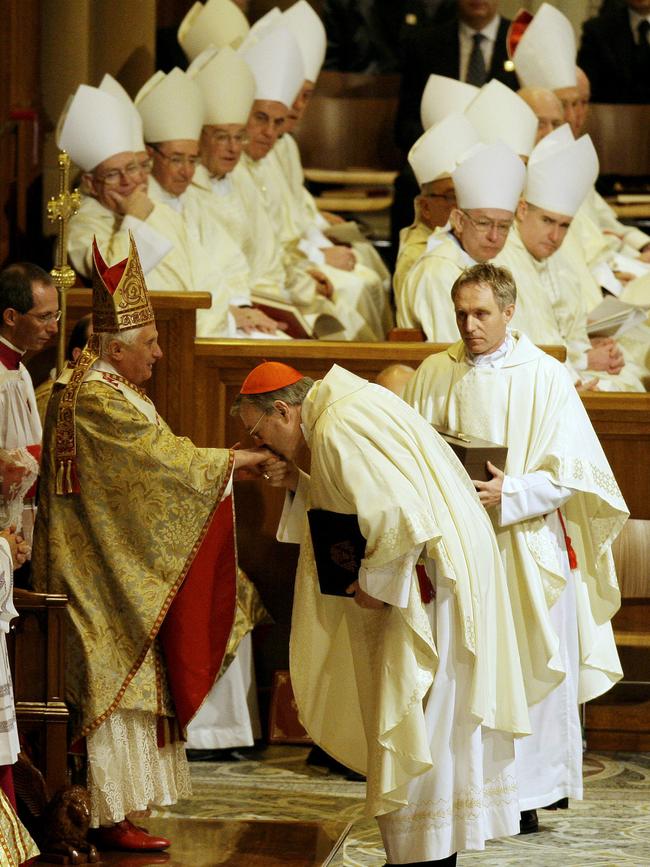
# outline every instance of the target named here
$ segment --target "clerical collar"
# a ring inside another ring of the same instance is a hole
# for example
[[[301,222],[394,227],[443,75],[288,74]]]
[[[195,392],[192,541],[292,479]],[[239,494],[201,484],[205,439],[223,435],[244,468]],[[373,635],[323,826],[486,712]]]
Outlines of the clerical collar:
[[[497,368],[501,367],[504,361],[515,345],[515,341],[510,331],[511,330],[507,330],[505,340],[497,349],[490,353],[481,355],[474,355],[466,350],[466,360],[469,365],[474,367]]]
[[[24,351],[20,350],[3,337],[0,337],[0,362],[9,370],[18,370]]]

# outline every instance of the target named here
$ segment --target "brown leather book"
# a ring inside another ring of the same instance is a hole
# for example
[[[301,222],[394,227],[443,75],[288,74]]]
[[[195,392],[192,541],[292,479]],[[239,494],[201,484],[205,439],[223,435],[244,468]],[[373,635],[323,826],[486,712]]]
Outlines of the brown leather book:
[[[346,588],[357,579],[361,561],[365,555],[366,540],[360,532],[357,514],[344,514],[322,509],[310,509],[308,513],[308,517],[321,594],[347,597]]]
[[[502,445],[481,439],[462,432],[452,431],[438,425],[433,425],[434,428],[451,448],[462,463],[471,479],[479,481],[489,481],[492,477],[486,466],[488,460],[499,469],[504,470],[506,463],[508,451],[507,447]]]

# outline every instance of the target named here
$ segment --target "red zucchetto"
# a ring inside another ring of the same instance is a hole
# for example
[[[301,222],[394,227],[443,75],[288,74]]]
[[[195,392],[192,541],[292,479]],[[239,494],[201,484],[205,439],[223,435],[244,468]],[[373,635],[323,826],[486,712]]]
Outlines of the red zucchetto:
[[[243,382],[240,392],[241,395],[268,393],[291,385],[302,379],[303,375],[291,366],[278,362],[264,362],[252,370]]]

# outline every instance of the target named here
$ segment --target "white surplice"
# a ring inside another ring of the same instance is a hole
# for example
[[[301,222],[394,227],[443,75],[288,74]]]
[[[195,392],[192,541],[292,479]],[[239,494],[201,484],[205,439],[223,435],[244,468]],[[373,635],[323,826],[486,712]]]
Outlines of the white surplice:
[[[311,452],[311,478],[302,473],[295,495],[288,494],[278,533],[280,541],[301,542],[291,633],[291,679],[301,719],[315,742],[343,763],[367,775],[366,814],[376,816],[391,864],[444,858],[461,849],[482,849],[487,839],[519,832],[519,810],[514,769],[514,736],[529,732],[524,690],[504,574],[491,525],[463,469],[449,448],[422,418],[391,393],[335,366],[308,394],[302,406],[302,424]],[[388,604],[381,610],[362,610],[352,600],[320,594],[305,511],[308,506],[357,516],[367,549],[358,575],[361,587]],[[435,601],[423,603],[414,567],[420,555],[435,586]]]
[[[29,452],[27,447],[41,447],[42,429],[31,377],[21,361],[15,369],[10,369],[0,359],[0,448],[7,451],[2,460],[8,465],[3,472],[3,483],[0,498],[0,530],[13,525],[31,545],[36,508],[33,496],[28,496],[38,474],[38,461]],[[19,357],[24,354],[1,336],[0,341]]]

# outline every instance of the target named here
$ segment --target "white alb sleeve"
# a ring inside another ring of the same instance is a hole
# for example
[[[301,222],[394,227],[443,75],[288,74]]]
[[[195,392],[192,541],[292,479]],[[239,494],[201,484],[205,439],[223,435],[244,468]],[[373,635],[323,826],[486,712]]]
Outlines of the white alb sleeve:
[[[308,474],[299,469],[299,478],[297,487],[295,492],[287,490],[284,505],[276,535],[278,541],[287,543],[300,544],[303,540],[306,516],[310,499],[310,478]]]
[[[380,567],[370,568],[362,566],[359,571],[359,584],[361,589],[373,597],[396,607],[405,608],[408,603],[409,593],[415,567],[422,550],[422,546],[418,545],[405,554]]]
[[[569,499],[573,491],[553,482],[548,474],[542,470],[519,476],[505,476],[501,496],[501,511],[500,526],[508,526],[517,522],[553,512]]]

